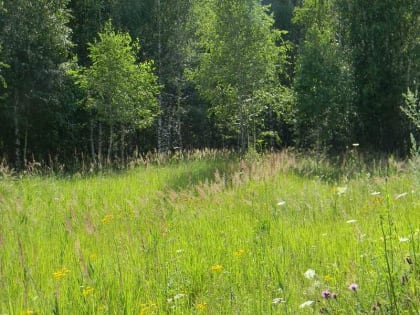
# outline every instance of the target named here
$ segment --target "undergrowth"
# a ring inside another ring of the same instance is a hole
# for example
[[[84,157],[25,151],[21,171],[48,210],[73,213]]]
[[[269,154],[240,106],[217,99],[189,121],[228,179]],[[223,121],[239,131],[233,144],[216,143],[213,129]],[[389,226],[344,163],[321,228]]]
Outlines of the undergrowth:
[[[290,152],[277,153],[242,160],[226,155],[196,153],[189,157],[183,156],[139,164],[123,171],[65,176],[18,176],[6,170],[0,183],[0,314],[324,314],[420,314],[420,231],[418,179],[415,166],[390,159],[385,164],[365,165],[356,152],[338,168],[336,162],[318,161]]]

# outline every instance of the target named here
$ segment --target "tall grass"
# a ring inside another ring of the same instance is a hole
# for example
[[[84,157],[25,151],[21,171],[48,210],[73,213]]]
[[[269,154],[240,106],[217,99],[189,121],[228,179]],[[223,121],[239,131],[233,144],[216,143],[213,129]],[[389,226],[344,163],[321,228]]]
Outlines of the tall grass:
[[[336,314],[420,314],[420,229],[418,179],[411,171],[396,170],[385,177],[362,171],[356,176],[338,176],[331,180],[331,165],[318,164],[316,171],[308,176],[310,159],[302,160],[291,154],[271,154],[258,160],[240,161],[228,158],[204,157],[170,163],[157,163],[123,172],[79,178],[29,177],[0,180],[0,314],[304,314],[313,313]]]

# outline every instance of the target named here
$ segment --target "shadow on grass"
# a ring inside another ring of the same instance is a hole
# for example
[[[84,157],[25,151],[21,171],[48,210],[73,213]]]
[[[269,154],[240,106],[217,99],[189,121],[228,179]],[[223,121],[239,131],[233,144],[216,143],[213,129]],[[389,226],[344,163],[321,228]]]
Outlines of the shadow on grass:
[[[239,167],[238,160],[234,157],[227,159],[217,159],[193,161],[182,161],[176,166],[172,175],[164,182],[164,190],[170,189],[175,191],[179,191],[198,184],[208,182],[214,181],[216,173],[217,173],[224,177],[228,177],[236,171]]]

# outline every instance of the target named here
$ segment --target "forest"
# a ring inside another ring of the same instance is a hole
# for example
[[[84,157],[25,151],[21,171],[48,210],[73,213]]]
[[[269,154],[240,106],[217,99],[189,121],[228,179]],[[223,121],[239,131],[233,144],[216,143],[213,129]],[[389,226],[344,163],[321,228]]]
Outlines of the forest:
[[[34,161],[48,163],[72,163],[82,160],[97,164],[118,162],[123,164],[131,158],[144,153],[206,148],[229,149],[237,152],[275,150],[292,147],[339,155],[354,144],[366,152],[390,153],[406,156],[415,151],[420,127],[418,88],[420,80],[420,0],[228,0],[2,0],[0,7],[0,158],[19,169]]]

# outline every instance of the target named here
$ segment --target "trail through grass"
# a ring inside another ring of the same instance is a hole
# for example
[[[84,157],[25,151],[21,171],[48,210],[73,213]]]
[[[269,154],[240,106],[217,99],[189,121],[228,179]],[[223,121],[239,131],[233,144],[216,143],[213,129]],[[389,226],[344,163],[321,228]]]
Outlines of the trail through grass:
[[[414,173],[404,172],[384,178],[362,173],[355,179],[329,183],[317,177],[307,178],[292,171],[300,164],[286,154],[277,154],[253,163],[224,160],[199,160],[137,169],[120,174],[77,179],[29,178],[0,181],[0,314],[309,314],[315,312],[329,314],[420,314],[420,303],[420,229],[418,180]]]

